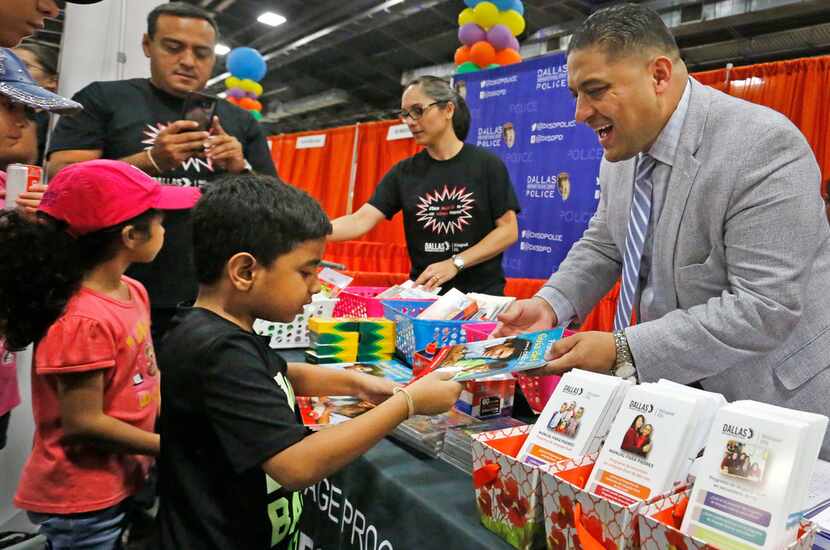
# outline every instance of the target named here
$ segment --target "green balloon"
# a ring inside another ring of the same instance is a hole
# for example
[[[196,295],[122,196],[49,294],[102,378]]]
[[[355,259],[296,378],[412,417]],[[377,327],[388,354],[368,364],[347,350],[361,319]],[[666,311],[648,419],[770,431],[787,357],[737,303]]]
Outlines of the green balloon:
[[[474,72],[479,70],[479,68],[474,62],[468,61],[457,66],[456,74],[462,74]]]
[[[257,111],[249,111],[255,120],[259,121],[262,120],[263,116],[261,112]]]
[[[486,69],[490,69],[499,68],[501,65],[494,63],[487,66]]]

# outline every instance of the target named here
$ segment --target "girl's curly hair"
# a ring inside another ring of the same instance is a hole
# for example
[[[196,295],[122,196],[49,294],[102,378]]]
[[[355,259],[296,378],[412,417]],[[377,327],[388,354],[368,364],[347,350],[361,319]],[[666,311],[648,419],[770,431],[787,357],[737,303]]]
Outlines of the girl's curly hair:
[[[152,220],[160,215],[158,211],[150,210],[126,222],[75,239],[66,232],[66,224],[40,212],[37,220],[30,219],[16,209],[0,212],[0,333],[9,350],[19,350],[41,339],[53,323],[62,315],[69,300],[79,289],[84,275],[96,266],[114,257],[121,245],[121,233],[124,227],[131,225],[149,237]]]

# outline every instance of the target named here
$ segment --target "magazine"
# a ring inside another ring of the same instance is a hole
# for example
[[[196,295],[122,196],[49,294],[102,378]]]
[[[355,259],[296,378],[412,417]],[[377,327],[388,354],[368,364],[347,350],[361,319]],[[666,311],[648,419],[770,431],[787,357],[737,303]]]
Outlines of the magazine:
[[[463,381],[487,378],[497,375],[514,373],[543,366],[546,362],[545,355],[554,342],[562,338],[564,329],[558,328],[503,338],[498,338],[446,347],[439,351],[433,365],[433,370],[456,373],[452,380]]]

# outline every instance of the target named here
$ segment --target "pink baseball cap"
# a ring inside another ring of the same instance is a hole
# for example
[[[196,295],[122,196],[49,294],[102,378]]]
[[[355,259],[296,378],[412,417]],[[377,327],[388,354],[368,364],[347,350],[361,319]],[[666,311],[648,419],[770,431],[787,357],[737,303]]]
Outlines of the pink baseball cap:
[[[70,234],[79,236],[117,225],[133,218],[151,209],[168,210],[192,209],[202,194],[197,187],[162,186],[154,179],[139,169],[122,161],[110,160],[93,160],[70,165],[62,169],[50,182],[38,209],[54,218],[68,223]]]

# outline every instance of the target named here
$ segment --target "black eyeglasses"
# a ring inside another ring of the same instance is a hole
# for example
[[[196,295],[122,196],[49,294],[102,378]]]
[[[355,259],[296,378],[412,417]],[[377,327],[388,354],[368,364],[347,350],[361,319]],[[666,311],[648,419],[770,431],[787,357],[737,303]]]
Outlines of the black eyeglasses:
[[[404,120],[408,117],[415,121],[421,119],[427,110],[432,106],[447,103],[447,100],[439,100],[422,107],[418,105],[414,106],[409,110],[402,109],[396,112],[397,116],[401,119]]]

